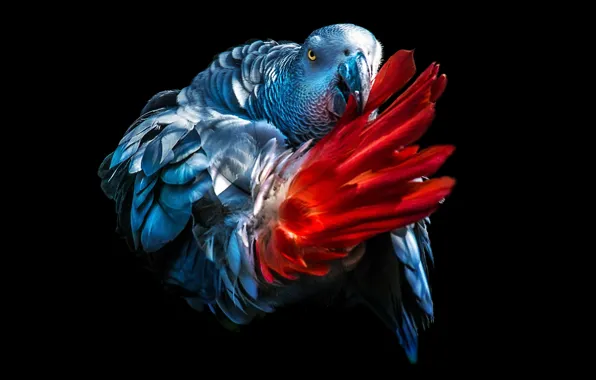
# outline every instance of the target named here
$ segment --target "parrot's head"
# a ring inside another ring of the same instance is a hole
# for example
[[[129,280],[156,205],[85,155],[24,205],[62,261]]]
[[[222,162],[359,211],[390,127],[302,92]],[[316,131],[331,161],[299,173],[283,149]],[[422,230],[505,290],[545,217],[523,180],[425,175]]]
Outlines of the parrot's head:
[[[362,111],[367,101],[373,80],[380,66],[382,57],[382,46],[371,32],[361,27],[351,24],[337,24],[321,28],[311,33],[301,46],[291,63],[289,73],[282,109],[284,113],[282,128],[291,141],[299,143],[312,138],[319,139],[329,132],[344,112],[350,95],[355,97],[358,110]]]

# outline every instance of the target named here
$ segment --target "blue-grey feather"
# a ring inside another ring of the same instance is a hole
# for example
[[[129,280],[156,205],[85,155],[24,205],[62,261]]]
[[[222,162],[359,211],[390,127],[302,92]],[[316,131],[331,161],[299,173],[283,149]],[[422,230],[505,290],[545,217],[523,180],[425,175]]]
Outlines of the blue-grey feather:
[[[259,82],[252,79],[257,75],[250,73],[253,71],[253,64],[257,57],[257,55],[255,54],[250,54],[244,59],[242,67],[242,77],[244,81],[253,84],[255,84]]]
[[[396,330],[397,337],[400,344],[403,348],[410,362],[416,363],[418,359],[418,333],[415,326],[411,316],[405,309],[402,304],[401,309],[402,309],[401,314],[402,318],[400,327]]]
[[[240,249],[240,245],[238,244],[238,240],[236,234],[232,234],[229,239],[226,253],[226,257],[228,265],[234,276],[238,276],[240,272],[242,258],[242,253]]]
[[[224,87],[226,86],[226,75],[228,71],[223,70],[219,70],[213,74],[213,79],[214,77],[213,83],[213,94],[215,98],[217,103],[222,105],[223,107],[227,107],[223,94]]]
[[[236,324],[241,325],[247,324],[251,321],[253,317],[248,315],[244,310],[236,305],[227,295],[220,295],[217,299],[217,305],[229,320]]]
[[[257,39],[251,43],[248,49],[248,51],[253,52],[255,52],[259,50],[265,43],[264,41],[260,40]]]
[[[133,205],[131,209],[131,224],[132,232],[135,233],[140,230],[141,227],[145,220],[145,218],[151,207],[153,205],[154,195],[152,192],[145,200],[145,201],[137,206]]]
[[[185,160],[173,165],[169,165],[161,171],[161,178],[166,184],[179,185],[186,184],[196,178],[199,173],[203,171],[210,165],[207,157],[203,152],[198,152],[193,154]]]
[[[242,58],[242,46],[237,46],[232,49],[232,55],[234,59],[239,60]]]
[[[238,186],[232,185],[218,195],[219,200],[221,204],[225,206],[233,209],[237,209],[245,205],[251,201],[250,195],[239,187]]]
[[[153,96],[147,103],[143,109],[142,108],[141,114],[146,114],[146,113],[160,108],[169,107],[175,105],[177,96],[180,90],[165,90],[167,91],[162,91]]]
[[[235,279],[230,278],[229,272],[229,268],[224,266],[220,268],[220,278],[228,297],[237,308],[244,312],[244,307],[241,302],[240,298],[240,294],[237,293],[237,288]]]
[[[189,132],[191,125],[185,121],[177,121],[165,127],[158,137],[157,137],[150,143],[148,145],[143,156],[141,166],[146,175],[151,175],[155,173],[168,163],[174,159],[173,147]]]
[[[137,205],[133,205],[131,209],[131,226],[133,231],[136,231],[140,229],[143,223],[148,212],[153,204],[155,197],[154,193],[150,193],[141,204]]]
[[[434,258],[427,229],[431,222],[428,217],[423,220],[418,222],[416,225],[416,230],[415,230],[419,244],[424,253],[421,257],[426,268],[428,264],[426,260],[430,260],[430,265],[434,265]]]
[[[139,175],[137,175],[135,182],[135,191],[133,194],[133,207],[139,207],[147,198],[149,194],[152,194],[153,189],[157,183],[157,176],[151,177],[149,178],[153,178],[149,184],[141,190],[137,192],[136,189],[141,189],[140,185],[141,181],[139,178],[144,178]]]
[[[204,250],[200,247],[199,243],[193,233],[189,230],[184,237],[184,243],[177,255],[172,257],[168,262],[165,271],[165,282],[182,288],[188,292],[195,294],[197,299],[207,303],[214,301],[216,296],[216,285],[219,281],[218,271],[214,262],[208,259]]]
[[[427,218],[416,223],[415,230],[416,237],[420,250],[420,258],[421,260],[419,272],[425,275],[423,284],[424,286],[421,298],[419,300],[420,307],[424,309],[432,321],[433,313],[433,305],[429,282],[428,281],[428,275],[430,267],[428,262],[430,261],[430,265],[433,265],[434,260],[428,234],[427,225],[431,221]]]
[[[121,140],[119,143],[120,146],[128,146],[136,142],[141,140],[147,133],[153,129],[158,125],[157,120],[159,114],[153,114],[152,116],[145,119],[140,123],[129,131]]]
[[[209,80],[210,92],[212,104],[220,104],[222,103],[220,94],[219,93],[219,79],[223,72],[219,71],[215,71],[210,75]]]
[[[238,278],[241,285],[248,297],[249,302],[259,309],[266,312],[272,312],[273,310],[265,303],[257,303],[258,297],[258,285],[253,256],[249,254],[241,257],[242,260],[240,272]],[[239,243],[241,244],[251,253],[254,249],[254,242],[249,235],[246,228],[242,228],[237,232],[240,234],[239,239]]]
[[[161,189],[159,199],[161,203],[173,209],[182,210],[190,209],[193,203],[200,199],[209,191],[212,186],[211,178],[207,172],[202,172],[192,183],[185,185],[172,185],[164,184]]]
[[[178,234],[183,230],[191,216],[191,209],[182,209],[176,210],[163,205],[159,202],[155,202],[152,206],[148,214],[142,231],[141,238],[143,249],[147,252],[154,252],[160,249],[165,245],[175,239]]]
[[[161,112],[154,113],[149,117],[145,119],[139,124],[126,133],[119,143],[119,145],[126,144],[130,144],[143,138],[147,133],[154,128],[159,125],[165,125],[170,124],[174,122],[179,119],[175,109],[169,109]]]
[[[252,63],[251,65],[251,69],[249,75],[249,80],[253,83],[260,83],[262,78],[263,64],[264,66],[265,61],[265,57],[262,55],[257,55],[255,59]]]
[[[119,165],[118,167],[105,173],[106,176],[102,178],[101,188],[108,197],[115,200],[117,204],[117,208],[119,208],[122,202],[121,196],[129,191],[128,187],[130,186],[130,178],[127,178],[126,173],[125,167]]]
[[[244,86],[242,81],[241,72],[237,70],[233,72],[233,75],[231,81],[231,88],[232,94],[237,101],[240,108],[244,108],[247,100],[250,96],[250,92]],[[241,113],[239,109],[237,113]]]
[[[142,145],[132,157],[130,160],[129,168],[129,172],[130,174],[134,174],[139,172],[142,170],[141,166],[142,158],[146,149],[148,142],[147,142]]]
[[[223,53],[219,55],[219,63],[222,67],[223,68],[232,69],[238,66],[238,62],[234,58],[231,52],[227,51],[229,52],[223,52]]]
[[[156,175],[150,176],[146,176],[143,172],[136,174],[135,179],[134,190],[134,194],[136,194],[140,193],[148,187],[156,185],[155,184],[155,180],[156,182],[157,177]]]
[[[114,153],[113,152],[106,156],[103,160],[98,170],[98,175],[101,179],[101,187],[103,192],[109,199],[113,199],[118,190],[120,183],[118,182],[116,183],[109,180],[115,172],[115,169],[110,168],[112,159]]]
[[[169,264],[165,275],[167,283],[179,286],[190,292],[198,294],[202,288],[205,280],[209,280],[203,277],[204,273],[205,257],[204,253],[200,248],[196,240],[193,236],[189,236],[185,241],[177,256]]]
[[[392,231],[391,236],[393,246],[396,254],[402,263],[412,270],[416,269],[420,260],[420,257],[418,245],[415,239],[413,228],[409,226]]]
[[[236,73],[233,71],[228,71],[225,75],[222,80],[224,83],[221,84],[222,90],[222,96],[228,109],[235,113],[241,113],[241,108],[240,103],[235,93],[234,88],[234,82]]]
[[[243,288],[250,297],[256,300],[258,297],[258,285],[256,280],[254,274],[247,272],[241,272],[239,276],[239,280]]]
[[[124,144],[120,145],[115,151],[112,158],[110,168],[113,168],[126,160],[136,153],[140,145],[140,139],[128,145]]]
[[[114,154],[114,152],[110,152],[103,160],[98,169],[98,175],[102,180],[110,175],[110,166],[112,158]]]
[[[201,139],[199,134],[197,130],[193,128],[184,138],[179,141],[176,145],[173,150],[175,158],[171,162],[172,164],[177,163],[185,159],[197,151],[201,148]]]
[[[408,285],[422,311],[432,319],[433,309],[432,299],[428,282],[428,269],[425,262],[425,258],[426,254],[422,255],[421,249],[426,253],[428,239],[424,240],[420,240],[420,233],[417,233],[420,227],[420,223],[425,223],[422,221],[417,223],[392,232],[391,238],[395,254],[404,266],[404,274]]]

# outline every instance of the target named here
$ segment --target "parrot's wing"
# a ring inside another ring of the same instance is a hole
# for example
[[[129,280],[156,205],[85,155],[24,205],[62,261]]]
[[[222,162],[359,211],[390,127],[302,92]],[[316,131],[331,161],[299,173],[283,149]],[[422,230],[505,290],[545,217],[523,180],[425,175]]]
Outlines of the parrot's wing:
[[[410,360],[414,362],[417,360],[418,342],[418,334],[433,321],[433,305],[428,277],[429,273],[429,264],[433,264],[433,257],[427,227],[430,220],[426,218],[414,224],[391,232],[391,238],[393,249],[398,260],[402,284],[401,288],[402,298],[399,312],[401,316],[397,318],[399,322],[398,326],[394,326],[396,333]]]
[[[108,197],[116,202],[119,232],[128,238],[129,245],[136,250],[148,253],[159,252],[166,282],[181,288],[190,297],[198,297],[201,301],[194,300],[191,305],[198,308],[205,301],[213,301],[222,281],[236,283],[240,274],[240,252],[236,239],[228,239],[222,249],[208,249],[201,239],[211,229],[230,224],[225,216],[242,207],[251,206],[249,185],[252,167],[262,147],[273,138],[284,140],[283,134],[266,122],[255,122],[230,115],[223,115],[209,109],[187,109],[179,103],[176,91],[159,93],[150,100],[142,115],[128,130],[115,151],[107,156],[99,168],[102,189]],[[217,294],[217,302],[225,313],[227,298]],[[244,287],[253,290],[257,285],[244,282]],[[243,279],[249,281],[248,275]]]
[[[237,210],[252,206],[250,188],[251,170],[260,152],[272,139],[282,142],[286,137],[268,122],[251,120],[247,110],[254,98],[268,64],[287,49],[296,49],[298,45],[280,46],[276,42],[254,40],[217,55],[209,67],[197,75],[190,85],[181,90],[163,91],[152,97],[142,111],[142,116],[130,126],[114,152],[106,157],[99,170],[104,193],[116,202],[119,232],[135,250],[158,254],[150,254],[167,284],[173,284],[187,294],[190,306],[201,309],[206,302],[214,313],[224,313],[232,322],[243,323],[252,318],[245,299],[256,295],[255,277],[240,268],[251,269],[252,263],[241,263],[241,247],[231,233],[237,231],[234,224],[243,212]],[[282,143],[268,145],[282,147]]]
[[[428,279],[429,264],[432,264],[432,253],[427,230],[428,217],[416,223],[373,238],[367,242],[366,254],[353,273],[356,300],[366,305],[396,334],[410,361],[416,363],[418,351],[418,334],[433,321],[433,307]]]

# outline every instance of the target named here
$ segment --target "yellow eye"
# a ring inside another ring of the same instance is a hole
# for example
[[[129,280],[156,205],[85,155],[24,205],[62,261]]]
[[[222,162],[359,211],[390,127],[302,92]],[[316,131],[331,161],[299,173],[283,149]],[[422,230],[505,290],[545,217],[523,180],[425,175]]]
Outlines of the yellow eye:
[[[309,60],[314,61],[315,61],[317,57],[316,56],[312,50],[310,49],[309,49],[307,54],[309,59]]]

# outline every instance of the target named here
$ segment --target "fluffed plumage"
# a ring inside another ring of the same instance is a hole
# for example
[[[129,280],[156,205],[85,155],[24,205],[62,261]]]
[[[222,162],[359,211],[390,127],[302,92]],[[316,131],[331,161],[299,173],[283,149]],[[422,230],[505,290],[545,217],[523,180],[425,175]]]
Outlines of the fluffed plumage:
[[[438,146],[421,150],[413,144],[428,128],[434,116],[434,104],[445,88],[446,76],[438,76],[438,65],[432,64],[418,79],[379,115],[378,109],[413,77],[415,70],[412,51],[401,51],[392,56],[378,72],[383,48],[370,32],[355,25],[344,24],[325,27],[313,32],[302,44],[253,41],[219,54],[208,68],[197,75],[187,88],[161,92],[148,101],[139,119],[132,124],[112,154],[108,155],[99,168],[102,189],[116,204],[119,232],[126,237],[133,249],[162,257],[162,273],[166,282],[180,289],[191,307],[201,311],[206,308],[236,324],[247,324],[258,314],[271,313],[276,307],[309,297],[331,283],[345,283],[351,297],[368,305],[397,335],[409,358],[416,361],[418,328],[424,328],[432,319],[432,303],[427,277],[432,254],[425,221],[450,192],[455,182],[450,178],[420,179],[433,174],[454,150],[452,146]],[[375,248],[370,244],[376,239],[385,242]]]

